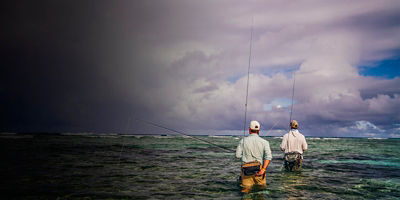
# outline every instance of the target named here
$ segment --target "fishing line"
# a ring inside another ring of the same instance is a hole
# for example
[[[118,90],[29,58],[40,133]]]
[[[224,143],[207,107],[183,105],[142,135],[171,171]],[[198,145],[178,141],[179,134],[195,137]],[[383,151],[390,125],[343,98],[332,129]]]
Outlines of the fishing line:
[[[249,81],[250,66],[251,62],[252,43],[253,34],[253,30],[254,18],[252,18],[251,35],[250,41],[249,56],[248,66],[247,81],[246,97],[245,104],[244,122],[243,135],[244,138],[245,136],[247,121],[247,111],[248,99]]]
[[[278,124],[279,121],[280,120],[276,121],[274,125],[266,132],[266,134],[270,131]]]
[[[136,120],[153,126],[167,130],[173,132],[186,136],[190,137],[190,138],[194,139],[210,144],[223,150],[230,153],[235,152],[235,151],[218,145],[203,139],[192,136],[184,133],[185,132],[180,131],[170,128],[167,127],[153,122],[140,119],[136,118]]]
[[[122,145],[120,151],[118,160],[118,164],[117,169],[122,170],[120,167],[120,163],[122,154],[124,149],[125,143],[124,136],[121,135],[122,139]],[[131,118],[129,116],[127,123],[127,124],[125,128],[125,133],[127,133],[130,127]],[[116,189],[117,187],[116,183],[114,186],[113,184],[113,188]]]
[[[125,144],[124,139],[124,138],[122,135],[122,144],[119,156],[118,163],[118,168],[120,165],[120,161]],[[128,118],[128,122],[126,127],[126,131],[124,132],[128,132],[130,126],[131,118]]]

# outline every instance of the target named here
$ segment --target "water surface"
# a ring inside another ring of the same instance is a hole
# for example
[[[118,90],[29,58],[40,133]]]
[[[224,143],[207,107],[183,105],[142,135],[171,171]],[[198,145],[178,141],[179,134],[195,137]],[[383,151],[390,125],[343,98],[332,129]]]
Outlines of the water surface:
[[[18,136],[18,135],[0,137],[1,159],[0,170],[2,178],[1,194],[16,199],[212,199],[267,199],[271,198],[284,199],[292,198],[297,199],[400,199],[400,174],[399,139],[359,139],[353,138],[339,139],[307,138],[309,149],[306,153],[302,172],[281,172],[282,156],[279,148],[280,138],[264,137],[269,141],[274,157],[267,171],[267,189],[254,191],[248,195],[241,195],[237,180],[240,170],[240,163],[234,157],[234,153],[226,153],[217,148],[188,137],[170,136],[98,136],[90,135],[84,136],[52,135]],[[219,137],[197,136],[233,150],[234,150],[240,138],[231,136]]]

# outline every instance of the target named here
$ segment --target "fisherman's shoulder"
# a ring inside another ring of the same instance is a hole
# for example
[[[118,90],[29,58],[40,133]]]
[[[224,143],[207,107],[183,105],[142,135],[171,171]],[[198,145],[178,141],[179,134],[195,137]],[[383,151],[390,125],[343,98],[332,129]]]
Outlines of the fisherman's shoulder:
[[[302,137],[306,137],[299,131],[296,132]]]
[[[269,144],[269,141],[263,138],[259,137],[259,138],[263,143],[268,144]]]

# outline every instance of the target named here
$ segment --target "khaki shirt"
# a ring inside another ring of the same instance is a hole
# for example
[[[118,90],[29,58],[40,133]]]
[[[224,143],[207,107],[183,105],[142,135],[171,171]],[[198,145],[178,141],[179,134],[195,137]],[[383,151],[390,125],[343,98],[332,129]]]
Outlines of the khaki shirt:
[[[304,136],[296,129],[293,129],[283,136],[283,138],[282,142],[280,146],[281,150],[285,152],[286,153],[293,152],[297,152],[301,154],[308,148],[306,140]]]
[[[259,161],[262,165],[264,160],[271,160],[272,156],[270,148],[269,143],[268,141],[263,139],[257,134],[253,133],[246,137],[241,140],[240,141],[238,147],[237,145],[236,153],[236,157],[238,158],[242,158],[243,163],[244,162],[249,162],[257,160],[258,161]]]

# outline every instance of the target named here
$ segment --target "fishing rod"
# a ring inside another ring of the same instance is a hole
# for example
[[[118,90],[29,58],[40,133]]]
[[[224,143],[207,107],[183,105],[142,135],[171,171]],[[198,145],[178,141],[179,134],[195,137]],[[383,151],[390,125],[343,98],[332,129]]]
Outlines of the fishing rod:
[[[295,83],[296,71],[294,71],[293,74],[293,79],[292,94],[291,104],[290,117],[290,121],[289,121],[291,124],[293,111],[294,101],[294,97],[295,87]],[[312,71],[298,72],[298,74],[301,74],[299,75],[304,74],[313,73],[317,71],[318,70],[310,70]]]
[[[295,82],[295,76],[296,72],[294,70],[293,75],[293,79],[292,94],[291,108],[290,113],[290,118],[289,125],[290,123],[289,129],[289,133],[292,133],[293,136],[295,136],[293,132],[291,130],[292,126],[291,128],[292,118],[293,108],[294,102],[294,98]],[[289,140],[287,140],[287,146],[289,146]]]
[[[253,31],[254,22],[254,18],[252,18],[251,34],[250,41],[249,54],[248,65],[247,82],[246,92],[245,107],[244,121],[243,130],[243,137],[245,137],[247,121],[247,112],[248,98],[249,82],[249,78],[251,62],[252,46]],[[280,121],[278,121],[266,132],[268,132],[274,128],[277,124]]]
[[[223,147],[208,141],[200,138],[189,135],[181,131],[176,130],[159,124],[149,121],[136,118],[135,120],[151,125],[155,127],[161,128],[166,130],[180,134],[191,138],[194,139],[210,144],[223,150],[226,152],[233,153],[231,152],[236,152],[236,151]]]
[[[290,117],[290,122],[289,120],[290,124],[292,120],[293,107],[294,103],[294,99],[295,83],[295,76],[296,72],[294,72],[293,75],[293,79],[292,94],[291,104]]]
[[[243,137],[245,137],[246,128],[247,122],[247,111],[248,99],[249,81],[250,66],[251,62],[252,43],[253,34],[253,30],[254,18],[252,18],[251,35],[250,39],[249,56],[248,65],[247,82],[246,96],[245,103],[245,107],[244,120],[243,133]]]

